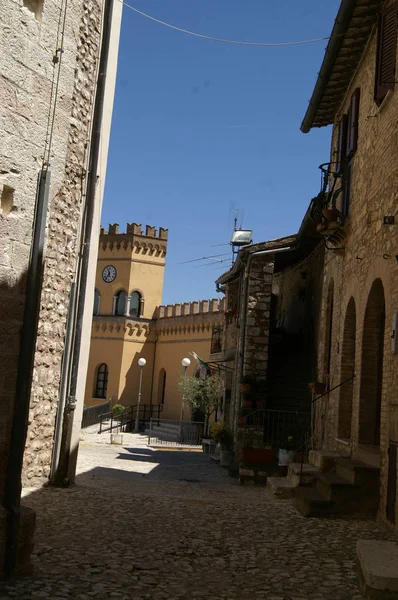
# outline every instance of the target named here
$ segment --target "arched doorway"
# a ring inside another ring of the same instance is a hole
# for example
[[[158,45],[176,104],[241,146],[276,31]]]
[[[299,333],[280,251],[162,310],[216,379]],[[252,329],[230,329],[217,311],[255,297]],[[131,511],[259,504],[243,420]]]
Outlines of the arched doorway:
[[[341,384],[354,376],[355,372],[356,327],[356,313],[355,302],[352,297],[348,304],[344,324],[344,330],[341,357],[341,373],[340,378]],[[338,434],[339,438],[347,440],[351,438],[352,405],[353,399],[354,379],[352,379],[340,387],[338,426]]]
[[[375,279],[369,294],[366,308],[363,328],[360,397],[359,424],[359,442],[379,447],[380,443],[380,425],[382,390],[384,344],[385,324],[385,299],[383,286],[380,279]]]

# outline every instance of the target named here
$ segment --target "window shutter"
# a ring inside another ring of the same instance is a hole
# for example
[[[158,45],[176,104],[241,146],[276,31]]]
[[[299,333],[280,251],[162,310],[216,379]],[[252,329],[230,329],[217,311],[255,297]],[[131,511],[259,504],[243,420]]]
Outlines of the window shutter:
[[[378,44],[376,72],[375,98],[376,102],[381,103],[388,91],[394,88],[394,84],[396,75],[396,60],[397,38],[397,4],[395,4],[381,14],[379,23]]]
[[[361,89],[357,88],[351,98],[350,107],[348,117],[347,149],[347,155],[354,154],[357,148],[358,130],[359,104],[360,96],[360,90]]]
[[[351,175],[351,161],[346,164],[343,180],[343,186],[342,207],[342,211],[343,215],[347,216],[349,212],[350,201]]]
[[[340,120],[339,127],[338,136],[337,159],[336,171],[339,173],[342,171],[344,161],[347,151],[347,138],[348,120],[347,115],[343,115],[342,119]]]

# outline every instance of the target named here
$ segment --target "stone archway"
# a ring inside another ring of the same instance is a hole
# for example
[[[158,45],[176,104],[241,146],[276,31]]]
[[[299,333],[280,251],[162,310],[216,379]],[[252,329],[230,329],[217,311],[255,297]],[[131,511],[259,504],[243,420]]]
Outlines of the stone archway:
[[[385,322],[385,298],[383,285],[380,279],[376,279],[373,283],[367,302],[363,326],[360,395],[359,420],[359,443],[378,447],[380,443],[380,424],[382,393],[383,365]]]
[[[356,328],[356,310],[354,298],[351,298],[347,306],[344,324],[343,343],[342,342],[340,381],[342,383],[353,377],[355,373]],[[340,387],[338,423],[338,437],[345,440],[351,439],[352,406],[353,400],[354,380],[352,379]]]

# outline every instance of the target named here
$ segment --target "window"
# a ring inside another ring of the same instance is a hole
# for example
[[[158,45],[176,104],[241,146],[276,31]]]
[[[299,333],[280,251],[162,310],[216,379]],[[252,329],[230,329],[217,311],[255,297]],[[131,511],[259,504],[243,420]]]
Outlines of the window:
[[[142,314],[142,297],[140,293],[136,291],[135,291],[131,294],[130,301],[130,308],[129,313],[131,317],[140,317]]]
[[[397,28],[397,14],[398,6],[396,2],[394,4],[381,13],[379,22],[378,43],[376,58],[375,100],[377,104],[381,104],[388,91],[394,88],[396,73]]]
[[[166,381],[166,372],[164,368],[162,368],[159,373],[158,384],[158,404],[164,405],[165,401]]]
[[[349,110],[348,114],[347,133],[347,147],[346,152],[347,156],[351,156],[357,151],[358,133],[359,105],[360,95],[360,88],[357,88],[354,92],[351,98]]]
[[[222,336],[223,330],[222,326],[214,326],[212,330],[211,347],[211,353],[217,353],[222,352]]]
[[[98,367],[95,386],[95,398],[106,398],[108,379],[108,369],[107,364],[103,363]]]
[[[43,0],[23,0],[23,4],[28,10],[34,14],[35,18],[35,19],[40,21],[42,17],[43,7]]]
[[[94,297],[94,302],[93,313],[94,315],[98,315],[100,311],[100,292],[96,289],[95,288]]]
[[[125,315],[126,312],[127,294],[124,290],[120,290],[115,296],[114,299],[114,311],[113,311],[115,315],[121,316]]]
[[[337,162],[336,171],[342,176],[342,182],[341,186],[342,192],[341,212],[345,215],[349,213],[351,179],[352,163],[352,159],[357,149],[358,141],[359,106],[360,98],[360,88],[356,88],[351,98],[348,114],[344,115],[340,121],[338,134],[337,149]]]

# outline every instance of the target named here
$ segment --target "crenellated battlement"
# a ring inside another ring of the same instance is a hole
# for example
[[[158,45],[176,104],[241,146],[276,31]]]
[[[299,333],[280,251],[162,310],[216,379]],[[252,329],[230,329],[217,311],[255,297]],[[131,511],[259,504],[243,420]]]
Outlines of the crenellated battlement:
[[[164,258],[167,250],[168,230],[160,227],[158,231],[155,227],[147,225],[144,233],[140,224],[132,223],[127,223],[126,233],[119,233],[119,224],[110,224],[108,230],[101,228],[99,241],[101,249],[106,252],[121,251],[133,252],[144,256],[153,257]]]
[[[100,232],[100,236],[123,236],[124,238],[127,236],[137,236],[144,237],[157,238],[160,240],[168,240],[168,229],[160,227],[158,231],[155,226],[145,225],[145,233],[143,232],[141,224],[133,223],[127,223],[126,231],[125,233],[119,232],[119,223],[114,224],[109,224],[108,230],[101,228]]]
[[[222,313],[225,309],[225,298],[220,299],[216,298],[214,299],[197,301],[182,303],[183,304],[162,305],[158,307],[155,318],[159,320],[177,317],[182,317],[192,315],[200,315],[212,313]]]

